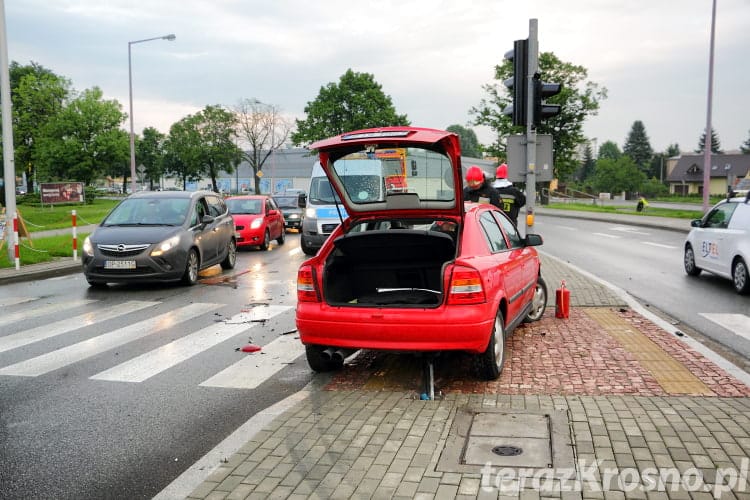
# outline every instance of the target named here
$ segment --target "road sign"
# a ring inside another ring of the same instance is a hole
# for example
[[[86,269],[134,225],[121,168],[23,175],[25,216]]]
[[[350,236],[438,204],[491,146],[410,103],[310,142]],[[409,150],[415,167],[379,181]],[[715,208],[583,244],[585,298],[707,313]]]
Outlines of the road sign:
[[[507,139],[507,150],[508,180],[512,182],[526,182],[526,174],[529,167],[526,163],[526,135],[520,134],[518,135],[510,135]],[[544,134],[536,134],[536,145],[535,170],[537,182],[550,182],[553,178],[553,171],[552,152],[553,146],[552,135]]]

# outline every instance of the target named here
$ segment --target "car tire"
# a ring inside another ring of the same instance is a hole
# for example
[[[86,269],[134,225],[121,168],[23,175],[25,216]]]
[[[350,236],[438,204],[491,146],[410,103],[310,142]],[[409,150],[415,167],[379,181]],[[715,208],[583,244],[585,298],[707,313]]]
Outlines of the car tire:
[[[502,311],[498,310],[488,344],[487,349],[476,357],[476,368],[477,374],[481,379],[490,381],[498,378],[503,368],[505,357],[505,333],[504,320]]]
[[[740,257],[737,257],[733,263],[732,268],[732,279],[736,292],[743,295],[750,293],[750,273],[744,260]]]
[[[270,243],[270,233],[268,229],[264,232],[264,237],[263,242],[259,246],[259,250],[263,251],[267,251],[269,249]]]
[[[225,258],[221,263],[221,268],[225,270],[234,269],[236,262],[237,250],[236,241],[232,238],[229,242],[227,248],[227,254]]]
[[[280,235],[276,240],[279,245],[283,245],[285,241],[285,237],[286,229],[282,229]]]
[[[701,269],[696,266],[695,261],[695,255],[692,246],[689,244],[685,246],[684,255],[684,268],[686,273],[691,276],[697,276],[701,273]]]
[[[532,303],[532,308],[524,319],[524,323],[528,323],[538,321],[543,317],[547,305],[548,297],[548,290],[545,282],[541,276],[539,276],[537,282]]]
[[[309,365],[312,370],[316,372],[327,372],[340,369],[343,365],[343,361],[334,361],[323,357],[324,346],[316,345],[306,345],[305,347],[306,357]]]
[[[198,279],[199,265],[199,258],[198,253],[193,247],[188,253],[185,270],[181,280],[184,285],[191,286],[196,284]]]
[[[313,248],[307,244],[305,242],[304,235],[300,240],[300,245],[301,249],[304,254],[309,256],[313,256],[317,253],[316,249]]]

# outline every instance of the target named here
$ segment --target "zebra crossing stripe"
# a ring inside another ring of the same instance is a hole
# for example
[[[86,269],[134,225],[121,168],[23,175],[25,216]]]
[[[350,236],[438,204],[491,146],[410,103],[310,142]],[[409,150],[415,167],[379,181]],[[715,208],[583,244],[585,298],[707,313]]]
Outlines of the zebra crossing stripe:
[[[750,341],[750,317],[742,314],[718,313],[699,313],[700,315],[717,324]]]
[[[92,299],[82,299],[67,302],[48,304],[33,308],[33,310],[19,311],[14,313],[4,314],[0,319],[0,326],[6,325],[27,319],[31,316],[35,318],[44,315],[68,310],[77,307],[89,304],[97,301]]]
[[[158,302],[130,301],[106,308],[57,321],[50,324],[44,325],[0,338],[0,352],[3,352],[50,338],[75,330],[158,304]],[[33,316],[35,311],[28,311],[28,316]]]
[[[262,349],[263,354],[259,353],[251,354],[237,362],[200,384],[199,386],[241,389],[253,389],[272,376],[304,353],[304,346],[296,336],[286,335],[278,338],[266,345]]]
[[[23,376],[38,376],[99,354],[162,330],[165,330],[183,322],[199,316],[222,306],[221,304],[207,303],[195,303],[148,319],[43,355],[20,362],[0,369],[0,375]]]
[[[124,382],[141,382],[186,360],[212,347],[252,328],[256,325],[253,321],[270,318],[291,309],[291,306],[269,306],[255,308],[249,313],[241,313],[224,322],[214,324],[107,370],[90,377],[91,379]]]
[[[37,297],[8,297],[10,298],[0,299],[0,307],[5,307],[19,304],[32,301],[37,299]]]

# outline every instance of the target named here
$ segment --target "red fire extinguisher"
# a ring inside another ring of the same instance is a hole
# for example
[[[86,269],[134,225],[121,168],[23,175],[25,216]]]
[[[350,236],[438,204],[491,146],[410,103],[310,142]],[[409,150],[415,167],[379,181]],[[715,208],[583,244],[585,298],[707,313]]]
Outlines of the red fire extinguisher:
[[[555,317],[565,319],[569,318],[570,296],[570,291],[566,288],[565,284],[565,280],[562,280],[560,287],[556,291],[556,304]]]

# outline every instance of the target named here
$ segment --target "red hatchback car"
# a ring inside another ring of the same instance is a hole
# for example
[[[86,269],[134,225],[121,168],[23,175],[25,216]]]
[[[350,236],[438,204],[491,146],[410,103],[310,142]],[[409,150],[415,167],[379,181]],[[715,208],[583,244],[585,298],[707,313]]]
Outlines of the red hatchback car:
[[[259,195],[244,195],[226,198],[225,202],[234,220],[236,233],[237,247],[256,246],[261,250],[268,250],[271,240],[276,240],[279,245],[283,245],[285,240],[285,230],[283,214],[271,196]]]
[[[542,244],[542,238],[532,233],[522,237],[508,217],[493,205],[463,203],[459,136],[445,131],[410,127],[388,127],[347,133],[311,144],[319,154],[320,162],[348,214],[315,256],[304,262],[298,270],[296,324],[312,370],[321,371],[339,369],[347,355],[358,349],[435,352],[457,350],[475,354],[480,374],[485,380],[498,378],[505,359],[505,340],[519,323],[539,320],[544,314],[548,292],[540,271],[540,261],[534,246]],[[377,151],[403,147],[402,188],[388,189],[383,176],[372,176],[381,162]]]

